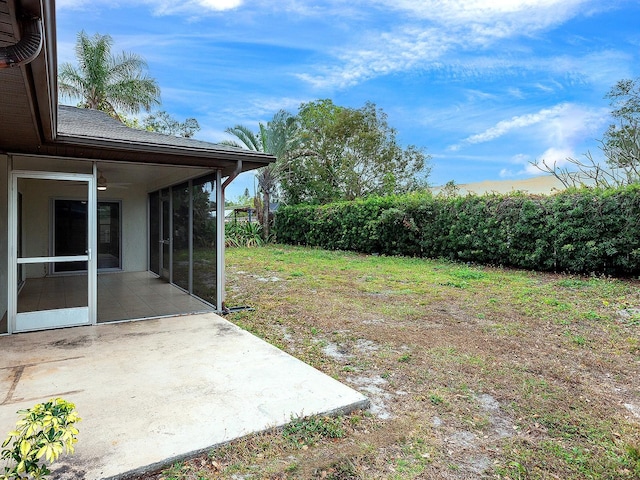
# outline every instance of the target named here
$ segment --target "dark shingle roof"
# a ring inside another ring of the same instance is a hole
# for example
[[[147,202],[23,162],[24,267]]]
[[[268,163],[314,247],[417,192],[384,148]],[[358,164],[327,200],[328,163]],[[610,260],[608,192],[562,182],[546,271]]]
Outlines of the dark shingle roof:
[[[187,138],[179,137],[130,128],[102,111],[59,105],[58,110],[58,136],[126,142],[138,145],[147,145],[157,147],[162,146],[201,151],[220,152],[241,152],[245,154],[251,154],[252,152],[240,148],[218,144]]]
[[[130,128],[101,111],[58,105],[57,135],[54,140],[38,147],[37,153],[63,157],[102,160],[206,167],[221,170],[224,177],[235,172],[256,169],[275,161],[275,156],[240,148]]]

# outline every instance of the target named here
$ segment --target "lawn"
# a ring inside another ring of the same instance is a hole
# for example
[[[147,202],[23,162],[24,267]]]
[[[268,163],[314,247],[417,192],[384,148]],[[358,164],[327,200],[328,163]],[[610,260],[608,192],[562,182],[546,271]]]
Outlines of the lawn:
[[[243,439],[212,451],[209,455],[175,465],[152,478],[176,479],[319,478],[333,479],[492,478],[624,479],[640,478],[640,282],[509,270],[420,259],[371,256],[283,246],[227,250],[227,302],[229,306],[250,305],[256,310],[230,315],[228,319],[370,397],[372,410],[334,419],[311,418],[299,420],[283,431],[265,433]]]

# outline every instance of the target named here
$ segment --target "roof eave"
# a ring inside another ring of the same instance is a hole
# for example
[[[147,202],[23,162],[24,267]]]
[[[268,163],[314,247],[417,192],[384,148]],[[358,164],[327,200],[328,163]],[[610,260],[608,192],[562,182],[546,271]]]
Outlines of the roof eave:
[[[27,80],[30,84],[32,95],[32,111],[35,123],[38,127],[42,143],[55,140],[57,131],[57,75],[56,52],[55,6],[53,0],[23,0],[21,10],[37,16],[42,19],[43,37],[43,44],[39,55],[31,62],[24,66]]]
[[[139,142],[119,141],[121,140],[89,137],[70,136],[63,134],[58,134],[55,142],[64,145],[114,148],[126,150],[154,153],[166,153],[176,155],[183,155],[199,157],[209,157],[214,154],[217,157],[234,160],[238,159],[262,162],[266,164],[274,162],[276,158],[272,155],[248,150],[198,149],[179,146],[173,146]]]
[[[62,147],[81,149],[86,149],[84,158],[102,158],[101,152],[120,152],[129,156],[128,161],[147,163],[146,156],[153,155],[156,161],[162,163],[187,164],[202,166],[206,165],[212,168],[221,169],[224,173],[228,173],[229,169],[233,169],[239,160],[243,162],[242,171],[247,171],[273,163],[276,159],[273,155],[245,150],[235,151],[231,150],[199,149],[177,146],[158,145],[141,142],[131,142],[100,138],[69,136],[60,133],[54,142],[48,145],[55,148]]]

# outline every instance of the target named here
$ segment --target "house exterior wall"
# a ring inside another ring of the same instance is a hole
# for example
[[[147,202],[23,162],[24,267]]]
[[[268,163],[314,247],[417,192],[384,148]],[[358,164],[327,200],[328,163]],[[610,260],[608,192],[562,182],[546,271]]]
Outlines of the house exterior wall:
[[[126,189],[116,189],[99,192],[98,197],[99,202],[103,200],[121,201],[122,230],[121,234],[122,242],[122,271],[147,271],[147,254],[148,248],[147,225],[147,192],[140,189],[128,188]]]
[[[8,298],[8,253],[7,249],[8,243],[8,192],[7,169],[7,155],[0,155],[0,249],[0,333],[5,333],[7,328],[2,325],[6,325],[6,321],[1,321],[6,317]]]

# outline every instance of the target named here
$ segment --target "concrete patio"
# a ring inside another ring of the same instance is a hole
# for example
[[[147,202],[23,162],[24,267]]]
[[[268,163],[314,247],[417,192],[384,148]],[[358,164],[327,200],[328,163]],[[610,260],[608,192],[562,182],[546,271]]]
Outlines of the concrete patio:
[[[16,411],[58,396],[74,402],[81,417],[79,439],[75,455],[62,457],[54,466],[52,477],[58,479],[117,479],[131,473],[148,471],[179,458],[185,457],[245,435],[286,424],[293,416],[345,412],[368,407],[366,397],[250,334],[212,313],[55,330],[0,337],[0,436],[10,431],[18,418]]]

